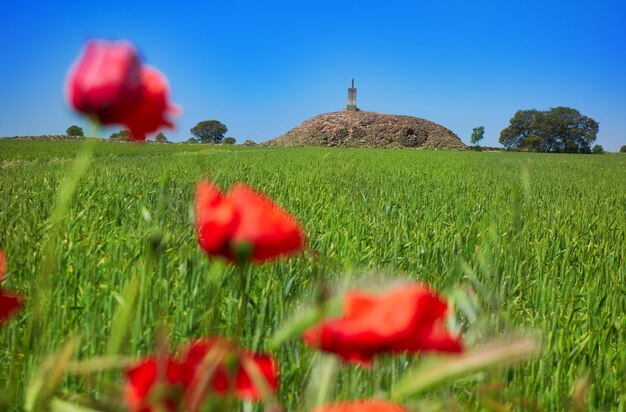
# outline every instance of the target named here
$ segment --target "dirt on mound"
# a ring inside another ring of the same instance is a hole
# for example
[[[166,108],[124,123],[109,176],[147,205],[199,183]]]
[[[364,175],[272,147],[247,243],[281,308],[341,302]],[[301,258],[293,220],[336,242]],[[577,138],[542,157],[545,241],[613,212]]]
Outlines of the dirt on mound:
[[[393,115],[360,111],[343,111],[317,115],[295,127],[285,134],[264,143],[268,145],[291,146],[325,146],[348,147],[406,147],[432,149],[466,149],[466,145],[450,130],[436,123],[416,117],[400,115]]]

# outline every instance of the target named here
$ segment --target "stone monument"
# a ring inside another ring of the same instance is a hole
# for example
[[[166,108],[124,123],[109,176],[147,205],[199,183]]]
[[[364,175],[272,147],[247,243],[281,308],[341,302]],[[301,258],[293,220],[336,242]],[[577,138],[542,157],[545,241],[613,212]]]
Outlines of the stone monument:
[[[348,111],[357,111],[359,110],[356,105],[356,89],[354,86],[354,79],[352,79],[351,87],[349,88],[348,89],[348,99],[346,109]]]

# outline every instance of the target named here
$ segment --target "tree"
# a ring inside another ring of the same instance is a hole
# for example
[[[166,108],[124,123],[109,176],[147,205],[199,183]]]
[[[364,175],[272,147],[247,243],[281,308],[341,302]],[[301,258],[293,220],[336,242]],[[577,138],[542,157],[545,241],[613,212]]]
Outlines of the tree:
[[[158,142],[168,142],[168,140],[166,136],[161,132],[159,132],[155,137],[155,141]]]
[[[190,137],[187,141],[187,143],[198,143],[197,139],[193,138],[195,137]]]
[[[76,125],[72,125],[66,129],[66,135],[69,136],[75,136],[84,137],[84,132],[82,128]]]
[[[209,120],[200,122],[190,130],[193,135],[197,137],[200,142],[205,143],[205,142],[220,143],[224,137],[224,135],[228,130],[226,126],[220,122],[216,120]]]
[[[625,145],[620,148],[620,153],[626,153],[626,145]]]
[[[225,137],[222,141],[222,143],[228,145],[232,145],[236,143],[236,139],[233,137]]]
[[[596,139],[600,124],[593,119],[583,115],[577,110],[565,107],[555,107],[546,111],[530,110],[518,110],[510,121],[510,125],[501,131],[499,142],[509,149],[519,149],[544,152],[590,153],[590,146]]]
[[[110,136],[110,140],[111,139],[128,140],[129,136],[129,132],[126,130],[120,130],[120,131],[112,133]]]
[[[473,131],[471,137],[471,143],[475,145],[476,146],[478,146],[478,144],[484,137],[484,130],[485,130],[484,126],[480,126],[478,127],[473,129]]]
[[[507,148],[516,148],[525,149],[532,148],[537,142],[536,132],[534,122],[540,111],[532,109],[530,110],[518,110],[510,121],[510,125],[508,127],[501,131],[499,142]]]
[[[593,146],[592,150],[591,150],[593,154],[603,154],[604,152],[603,147],[601,145],[597,144]]]

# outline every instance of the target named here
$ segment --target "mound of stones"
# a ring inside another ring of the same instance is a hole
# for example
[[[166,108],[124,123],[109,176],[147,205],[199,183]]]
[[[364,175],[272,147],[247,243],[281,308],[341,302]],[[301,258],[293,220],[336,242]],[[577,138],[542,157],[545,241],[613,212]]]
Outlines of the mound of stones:
[[[266,142],[267,145],[291,146],[365,147],[403,147],[433,149],[466,149],[466,146],[455,133],[440,125],[425,119],[409,116],[384,114],[372,112],[356,111],[342,111],[318,115],[305,121],[285,134]]]

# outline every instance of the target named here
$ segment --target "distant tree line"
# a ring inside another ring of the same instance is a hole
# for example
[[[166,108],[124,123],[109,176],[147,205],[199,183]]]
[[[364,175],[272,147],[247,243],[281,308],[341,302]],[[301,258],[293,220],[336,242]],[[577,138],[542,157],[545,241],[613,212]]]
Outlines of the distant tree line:
[[[112,139],[124,140],[128,140],[130,136],[128,131],[126,130],[120,130],[120,131],[112,133],[109,138]]]
[[[194,143],[221,143],[231,145],[236,143],[235,137],[223,137],[228,130],[227,126],[216,120],[206,120],[199,123],[190,130],[195,137],[188,138],[187,142]],[[129,140],[130,136],[128,130],[121,130],[111,133],[109,138],[122,141]],[[73,124],[66,131],[67,136],[79,136],[84,137],[84,133],[82,128]],[[167,137],[161,132],[155,136],[155,142],[168,142]]]
[[[501,131],[499,141],[506,149],[542,152],[569,153],[590,153],[599,154],[604,152],[601,145],[590,146],[596,140],[599,129],[598,122],[587,116],[582,115],[578,110],[566,107],[556,107],[543,111],[534,109],[524,110],[518,110],[510,120],[510,125]],[[194,137],[188,139],[188,142],[235,144],[237,140],[233,137],[223,137],[228,131],[227,126],[217,120],[205,120],[196,124],[190,131]],[[484,137],[485,126],[480,126],[473,129],[470,141],[480,151],[479,143]],[[75,125],[71,125],[66,132],[68,136],[84,136],[83,129]],[[129,136],[128,131],[122,130],[109,135],[111,139],[127,140]],[[167,138],[162,132],[155,137],[156,142],[167,142]],[[622,146],[619,152],[626,153],[626,146]]]

